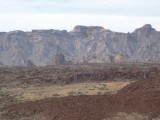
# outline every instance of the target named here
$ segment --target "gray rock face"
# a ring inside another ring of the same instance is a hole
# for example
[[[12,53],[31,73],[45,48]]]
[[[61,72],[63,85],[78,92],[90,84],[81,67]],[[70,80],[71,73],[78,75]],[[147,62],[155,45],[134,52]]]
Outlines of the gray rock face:
[[[0,60],[4,65],[13,66],[27,66],[26,61],[30,60],[35,65],[46,65],[55,61],[56,57],[55,57],[57,53],[62,53],[65,57],[66,61],[73,61],[74,63],[78,63],[85,60],[91,63],[100,63],[111,62],[110,56],[116,56],[122,54],[130,60],[143,61],[151,60],[150,61],[160,61],[160,32],[156,31],[151,25],[147,24],[131,33],[123,33],[113,32],[102,27],[96,26],[76,26],[72,31],[68,32],[64,30],[63,31],[55,30],[33,30],[30,32],[17,31],[7,32],[0,32]]]

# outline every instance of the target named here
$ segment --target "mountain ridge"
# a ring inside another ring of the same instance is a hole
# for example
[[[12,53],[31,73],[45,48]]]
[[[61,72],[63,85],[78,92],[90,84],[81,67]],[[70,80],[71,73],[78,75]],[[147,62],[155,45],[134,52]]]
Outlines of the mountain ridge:
[[[33,30],[29,32],[25,32],[20,30],[18,30],[7,32],[0,32],[0,61],[3,65],[10,66],[26,66],[28,61],[30,61],[36,65],[41,66],[47,65],[54,64],[55,59],[57,54],[64,54],[66,61],[72,61],[72,63],[96,63],[119,62],[125,62],[127,61],[116,61],[114,58],[119,55],[122,60],[124,55],[125,60],[133,62],[134,61],[144,62],[147,61],[160,61],[160,32],[155,30],[150,24],[147,24],[142,27],[136,29],[130,33],[114,32],[110,30],[104,28],[100,26],[84,26],[80,25],[76,25],[72,31],[60,30],[48,29],[50,30]]]

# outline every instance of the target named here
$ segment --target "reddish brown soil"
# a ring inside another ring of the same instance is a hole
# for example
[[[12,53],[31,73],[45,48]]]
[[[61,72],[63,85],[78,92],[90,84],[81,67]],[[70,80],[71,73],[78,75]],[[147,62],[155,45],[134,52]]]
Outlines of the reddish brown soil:
[[[160,114],[160,92],[152,91],[148,92],[140,92],[117,94],[109,95],[105,95],[83,96],[73,96],[61,98],[47,99],[37,101],[18,104],[16,105],[6,106],[3,110],[7,111],[4,116],[8,117],[13,118],[18,115],[19,116],[31,116],[37,114],[44,116],[47,120],[101,120],[103,119],[111,116],[118,112],[125,112],[130,113],[134,112],[142,114],[149,115],[155,117]]]
[[[125,93],[138,92],[145,91],[143,92],[147,91],[145,92],[152,91],[158,91],[156,92],[160,91],[160,77],[158,78],[149,79],[137,81],[130,84],[126,86],[119,91],[119,93]]]

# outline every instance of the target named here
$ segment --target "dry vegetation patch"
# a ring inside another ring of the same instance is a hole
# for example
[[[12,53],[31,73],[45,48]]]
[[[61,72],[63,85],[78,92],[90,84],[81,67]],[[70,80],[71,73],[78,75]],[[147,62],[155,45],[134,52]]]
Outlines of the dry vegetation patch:
[[[8,89],[4,88],[2,88],[2,91],[10,94],[10,96],[14,96],[17,99],[23,101],[30,101],[42,99],[52,97],[61,97],[73,95],[94,95],[99,94],[114,93],[122,88],[126,85],[130,83],[131,82],[86,82],[82,83],[77,83],[66,85],[59,85],[35,86],[31,85],[25,88],[21,87],[16,87]]]

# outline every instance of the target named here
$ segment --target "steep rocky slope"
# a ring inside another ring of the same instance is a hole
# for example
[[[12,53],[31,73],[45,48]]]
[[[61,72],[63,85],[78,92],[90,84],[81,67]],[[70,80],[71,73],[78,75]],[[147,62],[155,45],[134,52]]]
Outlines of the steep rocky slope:
[[[22,66],[27,66],[27,61],[31,61],[35,65],[43,65],[52,64],[55,60],[57,54],[64,54],[66,61],[71,61],[74,63],[83,62],[98,63],[113,62],[116,55],[122,55],[129,60],[126,61],[156,61],[160,60],[160,32],[156,31],[151,25],[147,24],[131,33],[121,33],[115,32],[96,26],[76,26],[72,31],[68,32],[64,30],[63,31],[55,30],[33,30],[30,32],[17,31],[7,32],[0,32],[0,61],[2,65],[15,66],[15,65]]]

